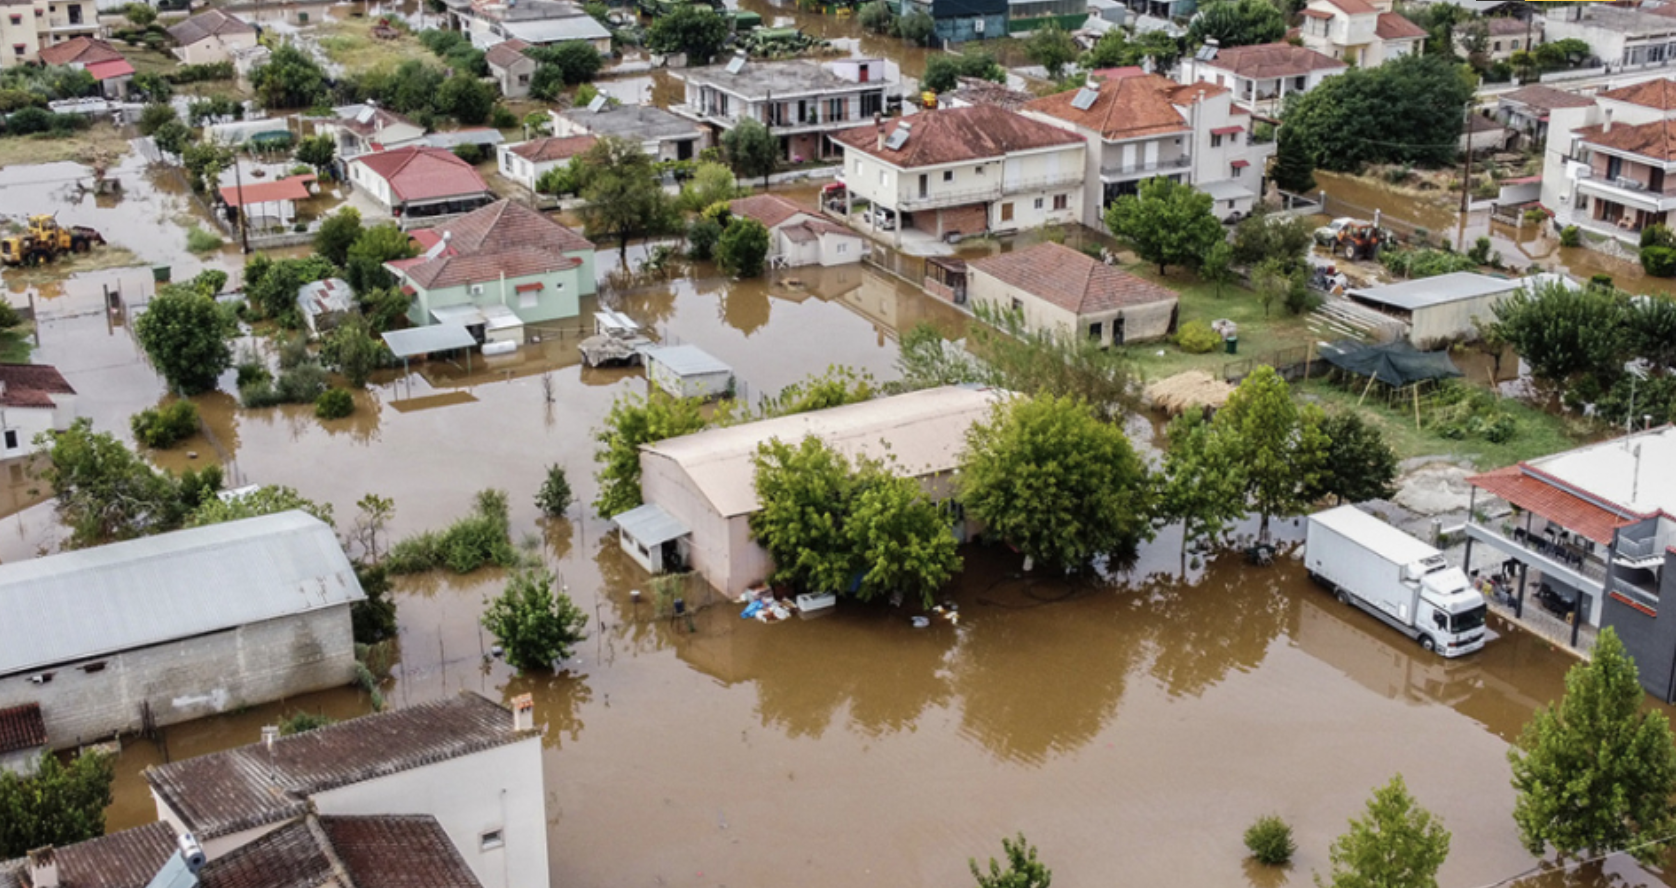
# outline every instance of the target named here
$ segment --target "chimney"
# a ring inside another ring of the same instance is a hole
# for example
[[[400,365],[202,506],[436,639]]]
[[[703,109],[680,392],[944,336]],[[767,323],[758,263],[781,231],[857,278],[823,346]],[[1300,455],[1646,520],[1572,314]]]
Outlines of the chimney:
[[[528,731],[534,729],[534,700],[531,694],[527,693],[515,697],[512,702],[513,718],[513,730],[517,732],[522,731]]]
[[[196,875],[203,867],[207,861],[207,856],[199,843],[191,833],[183,833],[178,838],[179,853],[189,872]]]
[[[877,150],[883,151],[886,138],[881,114],[877,112],[874,116],[877,138]],[[0,390],[0,394],[3,394],[3,390]]]
[[[28,851],[27,854],[30,883],[34,888],[59,888],[59,874],[54,849],[51,845]]]
[[[1605,108],[1602,128],[1602,132],[1605,134],[1609,132],[1612,124],[1613,112],[1612,108]]]
[[[279,736],[280,732],[278,726],[269,725],[262,727],[261,732],[262,743],[267,751],[271,752],[275,742]]]

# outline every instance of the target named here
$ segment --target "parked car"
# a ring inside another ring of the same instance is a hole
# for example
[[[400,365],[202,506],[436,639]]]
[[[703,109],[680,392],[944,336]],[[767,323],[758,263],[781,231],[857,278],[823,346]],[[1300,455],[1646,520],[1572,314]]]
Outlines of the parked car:
[[[1349,217],[1341,217],[1333,220],[1328,224],[1315,230],[1313,234],[1314,241],[1320,246],[1332,246],[1337,241],[1342,230],[1349,226],[1360,221]]]
[[[895,229],[896,225],[896,217],[893,211],[883,208],[874,208],[874,223],[875,227],[881,230],[890,231]]]

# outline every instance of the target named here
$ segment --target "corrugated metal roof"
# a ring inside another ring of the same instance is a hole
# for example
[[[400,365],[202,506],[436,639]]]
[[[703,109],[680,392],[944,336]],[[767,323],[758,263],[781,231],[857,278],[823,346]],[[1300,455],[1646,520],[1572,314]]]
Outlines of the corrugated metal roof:
[[[517,21],[504,23],[503,28],[508,35],[532,44],[541,45],[574,40],[591,40],[609,39],[612,34],[589,15],[581,15],[563,18],[534,21]]]
[[[732,369],[715,357],[693,345],[677,345],[675,346],[651,347],[642,350],[645,357],[665,366],[681,377],[699,376],[717,373],[731,373]]]
[[[1349,290],[1353,297],[1412,311],[1416,309],[1513,291],[1522,285],[1516,280],[1489,276],[1471,272],[1458,272],[1394,284]]]
[[[0,566],[0,676],[357,601],[365,598],[350,564],[330,526],[304,513],[295,511],[191,529]]]
[[[655,546],[688,534],[691,530],[656,504],[646,504],[616,516],[612,520],[623,532],[647,546]]]
[[[435,324],[429,326],[387,331],[380,335],[396,356],[404,358],[476,346],[476,340],[465,327],[451,324]]]

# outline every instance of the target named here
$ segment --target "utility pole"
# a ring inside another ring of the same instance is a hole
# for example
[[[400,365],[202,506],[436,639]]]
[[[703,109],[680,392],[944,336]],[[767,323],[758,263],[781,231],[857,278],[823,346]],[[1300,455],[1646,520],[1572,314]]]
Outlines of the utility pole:
[[[236,151],[233,158],[233,164],[235,168],[236,182],[236,194],[239,205],[236,209],[237,219],[241,241],[242,252],[247,255],[251,252],[248,241],[248,230],[242,190],[242,173]]]
[[[1468,221],[1473,150],[1471,125],[1474,106],[1474,101],[1471,97],[1465,110],[1463,133],[1464,137],[1464,161],[1461,198],[1459,212],[1459,251],[1463,249]]]

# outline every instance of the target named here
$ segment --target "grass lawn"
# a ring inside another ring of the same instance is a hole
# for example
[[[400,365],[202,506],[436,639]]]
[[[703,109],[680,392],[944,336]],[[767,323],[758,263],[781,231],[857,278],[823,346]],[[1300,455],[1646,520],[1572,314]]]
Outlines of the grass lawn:
[[[395,39],[386,40],[374,38],[370,33],[377,21],[363,17],[324,21],[314,32],[320,46],[330,60],[351,73],[379,69],[393,69],[408,59],[416,59],[438,68],[444,67],[443,63],[420,43],[417,38],[405,32]]]
[[[1230,319],[1238,325],[1238,355],[1228,356],[1221,346],[1210,353],[1194,354],[1184,352],[1168,341],[1143,343],[1126,350],[1150,382],[1191,369],[1202,369],[1221,379],[1221,369],[1226,362],[1248,358],[1262,358],[1282,349],[1304,346],[1314,338],[1301,317],[1291,315],[1278,304],[1272,305],[1268,318],[1255,292],[1234,284],[1223,285],[1221,297],[1214,286],[1202,281],[1191,273],[1174,270],[1162,277],[1153,266],[1144,264],[1126,268],[1130,273],[1162,284],[1177,291],[1179,296],[1179,324],[1194,321],[1209,323],[1218,319]]]
[[[89,129],[64,136],[45,134],[0,138],[0,166],[37,164],[64,161],[84,162],[91,151],[100,150],[107,152],[113,162],[132,150],[129,141],[114,127],[108,123],[96,123]]]

